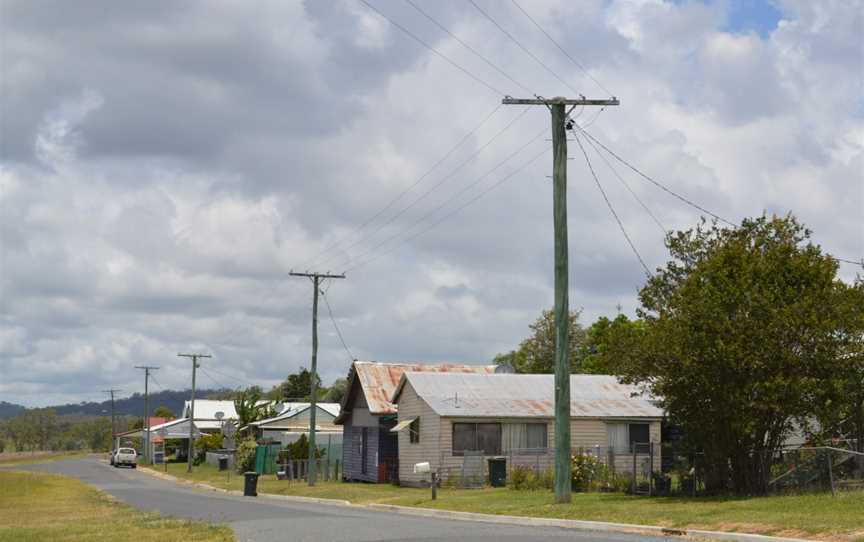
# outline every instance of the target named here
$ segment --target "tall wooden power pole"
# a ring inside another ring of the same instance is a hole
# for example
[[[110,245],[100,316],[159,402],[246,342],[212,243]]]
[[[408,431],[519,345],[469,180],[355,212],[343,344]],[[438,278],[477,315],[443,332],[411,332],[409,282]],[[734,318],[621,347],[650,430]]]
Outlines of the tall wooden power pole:
[[[144,406],[144,416],[142,430],[144,436],[143,440],[144,456],[145,463],[151,463],[150,444],[150,434],[149,411],[149,380],[150,372],[160,369],[158,366],[135,366],[135,368],[145,370],[145,383]]]
[[[185,354],[181,353],[177,356],[191,358],[192,362],[192,383],[189,418],[189,439],[187,451],[187,472],[192,473],[192,466],[194,446],[194,410],[195,400],[196,378],[196,370],[201,366],[198,362],[198,358],[210,358],[212,355],[202,354]]]
[[[551,110],[553,149],[553,195],[555,304],[554,309],[556,333],[555,355],[555,499],[557,503],[571,503],[571,466],[570,399],[569,330],[568,247],[567,216],[567,153],[566,130],[573,127],[567,117],[575,106],[607,106],[620,105],[616,98],[605,100],[553,98],[518,99],[506,97],[501,102],[506,105],[545,105]]]
[[[289,275],[312,278],[313,284],[313,314],[312,337],[311,380],[310,418],[309,433],[309,444],[308,483],[310,487],[315,485],[317,473],[316,448],[316,418],[318,385],[317,368],[317,351],[318,347],[317,324],[317,318],[319,287],[321,279],[345,279],[345,274],[336,275],[325,273],[301,273],[292,271]]]
[[[115,392],[119,392],[119,389],[111,389],[107,390],[102,391],[110,394],[111,398],[111,450],[115,449],[116,432],[115,415]]]

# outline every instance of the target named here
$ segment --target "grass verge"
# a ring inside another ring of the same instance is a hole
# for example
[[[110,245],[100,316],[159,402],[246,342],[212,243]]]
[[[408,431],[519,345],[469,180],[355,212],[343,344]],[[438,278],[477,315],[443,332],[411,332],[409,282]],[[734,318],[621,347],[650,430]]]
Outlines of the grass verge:
[[[233,532],[226,527],[166,518],[159,515],[139,512],[76,480],[58,475],[12,471],[0,472],[0,542],[61,541],[115,541],[119,539],[141,542],[163,542],[167,540],[192,540],[204,542],[229,542],[235,540]]]
[[[84,452],[15,452],[11,453],[4,453],[0,454],[0,466],[9,466],[44,463],[57,460],[79,458],[88,455]]]
[[[663,526],[668,527],[742,532],[843,542],[864,542],[864,491],[840,493],[835,497],[825,494],[748,498],[658,498],[636,497],[620,494],[576,493],[570,505],[554,505],[551,493],[544,491],[516,491],[504,488],[473,490],[441,489],[435,502],[431,500],[429,490],[396,487],[385,484],[365,484],[322,482],[311,488],[304,483],[279,481],[272,474],[260,477],[258,491],[264,493],[347,500],[356,504],[380,503],[481,513],[567,519],[574,519]],[[196,467],[191,475],[185,472],[185,464],[170,464],[168,474],[226,489],[242,490],[242,476],[221,472],[207,465]]]

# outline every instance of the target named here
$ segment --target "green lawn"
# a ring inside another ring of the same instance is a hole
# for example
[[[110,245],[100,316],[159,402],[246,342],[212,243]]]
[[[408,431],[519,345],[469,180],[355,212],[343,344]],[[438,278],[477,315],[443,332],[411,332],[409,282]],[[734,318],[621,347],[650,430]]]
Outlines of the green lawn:
[[[35,464],[64,459],[69,459],[81,457],[87,454],[84,452],[19,452],[15,453],[4,453],[0,454],[0,466],[10,466],[28,464]]]
[[[752,498],[652,498],[600,493],[574,494],[572,505],[554,505],[551,493],[543,491],[516,491],[504,488],[475,490],[441,489],[437,501],[431,501],[429,490],[400,488],[384,484],[350,484],[334,482],[321,482],[313,489],[301,482],[277,481],[274,475],[264,475],[259,480],[259,492],[347,500],[357,504],[382,503],[494,514],[604,521],[672,527],[745,532],[827,540],[864,542],[864,491],[841,493],[834,497],[829,494]],[[242,490],[242,478],[232,472],[229,483],[226,473],[209,466],[195,467],[191,478],[217,487]],[[171,464],[169,474],[187,478],[184,465]]]
[[[225,527],[165,518],[157,514],[145,514],[112,500],[106,495],[74,479],[56,475],[15,471],[0,471],[0,542],[59,541],[99,541],[134,540],[138,542],[164,542],[168,540],[191,540],[205,542],[230,542],[235,540],[233,532]]]

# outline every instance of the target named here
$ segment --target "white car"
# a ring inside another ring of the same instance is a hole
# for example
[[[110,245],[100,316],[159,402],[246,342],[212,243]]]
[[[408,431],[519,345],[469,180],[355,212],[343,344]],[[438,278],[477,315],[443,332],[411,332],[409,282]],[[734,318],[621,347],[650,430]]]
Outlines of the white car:
[[[114,467],[119,467],[123,465],[127,465],[136,469],[137,453],[134,448],[119,448],[112,454],[111,463]]]

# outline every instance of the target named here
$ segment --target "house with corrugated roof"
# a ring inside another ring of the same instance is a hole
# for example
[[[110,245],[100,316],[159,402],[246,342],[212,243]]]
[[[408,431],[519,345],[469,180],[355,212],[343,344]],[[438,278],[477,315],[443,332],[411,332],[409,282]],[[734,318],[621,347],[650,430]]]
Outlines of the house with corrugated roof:
[[[263,419],[250,423],[249,426],[258,441],[273,442],[278,442],[284,445],[290,444],[298,440],[302,434],[308,436],[310,424],[311,403],[285,403],[280,413],[274,417]],[[336,403],[323,402],[316,404],[316,445],[328,451],[328,457],[341,458],[343,428],[333,422],[340,412],[340,405]]]
[[[426,462],[445,480],[466,473],[466,457],[471,457],[473,472],[487,481],[493,467],[504,476],[517,464],[545,471],[554,465],[554,374],[461,374],[404,371],[390,401],[396,406],[397,423],[391,429],[397,436],[399,482],[404,485],[418,485],[430,479],[428,474],[414,472],[414,464]],[[621,474],[648,466],[659,471],[662,410],[653,399],[635,386],[619,383],[615,376],[574,374],[570,378],[570,429],[572,454],[594,455]]]
[[[396,407],[390,399],[405,372],[442,373],[494,373],[497,366],[489,365],[402,363],[357,362],[352,363],[348,379],[348,388],[341,404],[341,411],[333,422],[343,428],[343,447],[342,451],[343,479],[350,481],[383,482],[398,481],[399,459],[397,434],[391,431],[397,423]]]

